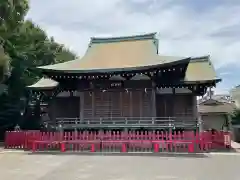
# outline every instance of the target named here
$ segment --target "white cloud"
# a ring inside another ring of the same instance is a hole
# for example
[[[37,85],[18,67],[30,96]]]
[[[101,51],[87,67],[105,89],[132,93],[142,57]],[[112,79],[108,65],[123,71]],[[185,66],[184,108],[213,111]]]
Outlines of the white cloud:
[[[171,1],[167,1],[161,2],[153,0],[100,0],[96,1],[84,0],[71,0],[67,1],[61,0],[31,0],[31,8],[28,17],[33,19],[37,23],[47,30],[49,35],[53,36],[59,41],[66,44],[77,52],[82,55],[91,36],[102,35],[122,35],[149,32],[160,32],[160,52],[175,55],[187,55],[194,56],[210,54],[214,62],[217,67],[230,63],[236,63],[240,64],[239,42],[229,34],[222,38],[221,32],[228,27],[235,28],[240,28],[240,4],[233,5],[229,4],[217,5],[211,9],[202,13],[193,11],[191,7],[186,4],[175,4]]]
[[[217,68],[230,64],[240,65],[240,50],[239,52],[240,43],[239,39],[240,25],[240,3],[219,3],[213,4],[209,7],[204,4],[205,10],[198,10],[198,5],[194,5],[192,0],[190,5],[186,3],[175,3],[180,1],[166,0],[167,1],[150,0],[67,0],[31,0],[30,9],[28,17],[38,24],[47,31],[49,35],[54,36],[56,40],[67,45],[81,56],[85,51],[89,42],[90,37],[95,36],[105,36],[128,35],[150,32],[159,32],[159,52],[170,55],[189,56],[198,56],[210,54],[214,63]]]

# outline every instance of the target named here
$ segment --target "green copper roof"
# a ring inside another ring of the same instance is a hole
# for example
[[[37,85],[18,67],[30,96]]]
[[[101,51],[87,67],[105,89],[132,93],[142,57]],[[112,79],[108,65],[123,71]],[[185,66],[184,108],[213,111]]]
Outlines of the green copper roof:
[[[209,56],[205,56],[201,57],[191,58],[191,60],[188,65],[185,75],[184,81],[187,82],[202,82],[211,81],[213,80],[220,81],[220,78],[218,78],[215,70],[209,58]]]
[[[66,73],[77,73],[100,72],[125,71],[139,69],[144,68],[148,68],[154,66],[162,66],[166,65],[170,63],[180,63],[181,60],[185,60],[189,58],[187,58],[168,56],[162,56],[158,55],[158,41],[155,37],[156,32],[151,34],[132,36],[124,37],[102,38],[92,38],[90,42],[89,46],[84,56],[78,59],[62,63],[52,65],[37,67],[45,71],[60,71]]]
[[[190,63],[189,61],[187,69],[185,73],[184,83],[203,83],[211,81],[215,81],[217,82],[221,80],[222,79],[218,78],[211,62],[209,59],[209,56],[205,56],[201,57],[191,58]],[[34,84],[30,86],[27,86],[30,88],[47,89],[56,87],[59,83],[55,81],[50,79],[43,78]],[[160,60],[162,57],[162,61],[165,60],[165,62],[174,62],[177,58],[169,56],[159,56]],[[111,80],[124,80],[124,78],[116,76]],[[135,76],[132,80],[136,80]]]
[[[184,57],[166,56],[158,54],[158,41],[156,38],[156,33],[151,33],[149,34],[140,35],[132,36],[118,37],[104,38],[91,38],[89,45],[83,57],[78,59],[62,63],[55,64],[46,66],[36,67],[45,72],[59,72],[67,74],[68,73],[102,73],[137,70],[135,69],[143,70],[147,69],[151,67],[159,67],[170,66],[175,64],[188,63],[188,66],[185,75],[184,82],[188,83],[197,82],[202,82],[213,81],[217,82],[221,80],[217,76],[213,66],[210,60],[209,61],[209,56],[197,57],[196,58]],[[52,87],[57,86],[56,82],[52,82],[44,79],[34,85],[28,87],[33,88],[44,88],[50,86]]]
[[[47,78],[42,78],[35,83],[32,85],[26,87],[28,88],[33,89],[37,88],[35,89],[52,89],[56,87],[59,83],[51,79]]]

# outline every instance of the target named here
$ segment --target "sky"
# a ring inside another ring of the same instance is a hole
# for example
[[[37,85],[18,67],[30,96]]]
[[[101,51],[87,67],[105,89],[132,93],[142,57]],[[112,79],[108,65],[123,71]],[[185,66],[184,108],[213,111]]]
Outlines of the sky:
[[[91,37],[123,36],[156,32],[159,40],[159,54],[175,56],[201,56],[210,55],[212,61],[219,77],[222,78],[222,82],[217,85],[215,92],[219,94],[228,93],[230,89],[240,83],[240,0],[30,0],[30,9],[27,15],[27,19],[30,19],[47,32],[48,36],[53,36],[57,42],[62,43],[81,57],[85,52]]]

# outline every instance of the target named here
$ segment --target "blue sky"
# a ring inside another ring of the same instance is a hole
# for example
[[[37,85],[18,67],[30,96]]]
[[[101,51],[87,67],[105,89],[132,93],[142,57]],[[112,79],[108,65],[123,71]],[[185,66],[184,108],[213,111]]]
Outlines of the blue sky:
[[[49,36],[53,36],[59,42],[64,44],[80,56],[84,54],[91,36],[116,36],[137,34],[153,32],[158,32],[159,44],[159,53],[164,55],[187,56],[195,56],[210,55],[218,74],[223,80],[216,88],[216,93],[226,93],[234,86],[240,83],[240,0],[67,0],[30,0],[30,9],[27,18],[32,20],[46,30]]]

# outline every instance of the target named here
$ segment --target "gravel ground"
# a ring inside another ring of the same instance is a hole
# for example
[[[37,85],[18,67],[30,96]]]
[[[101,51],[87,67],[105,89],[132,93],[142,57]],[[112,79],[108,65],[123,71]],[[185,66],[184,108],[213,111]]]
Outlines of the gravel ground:
[[[229,180],[239,180],[240,178],[239,168],[238,167],[240,163],[240,154],[232,153],[228,154],[226,153],[211,155],[183,155],[161,154],[157,155],[151,154],[129,154],[125,155],[113,154],[106,155],[100,154],[91,155],[87,154],[30,154],[18,152],[13,153],[9,152],[2,152],[0,155],[0,179],[3,180]]]

